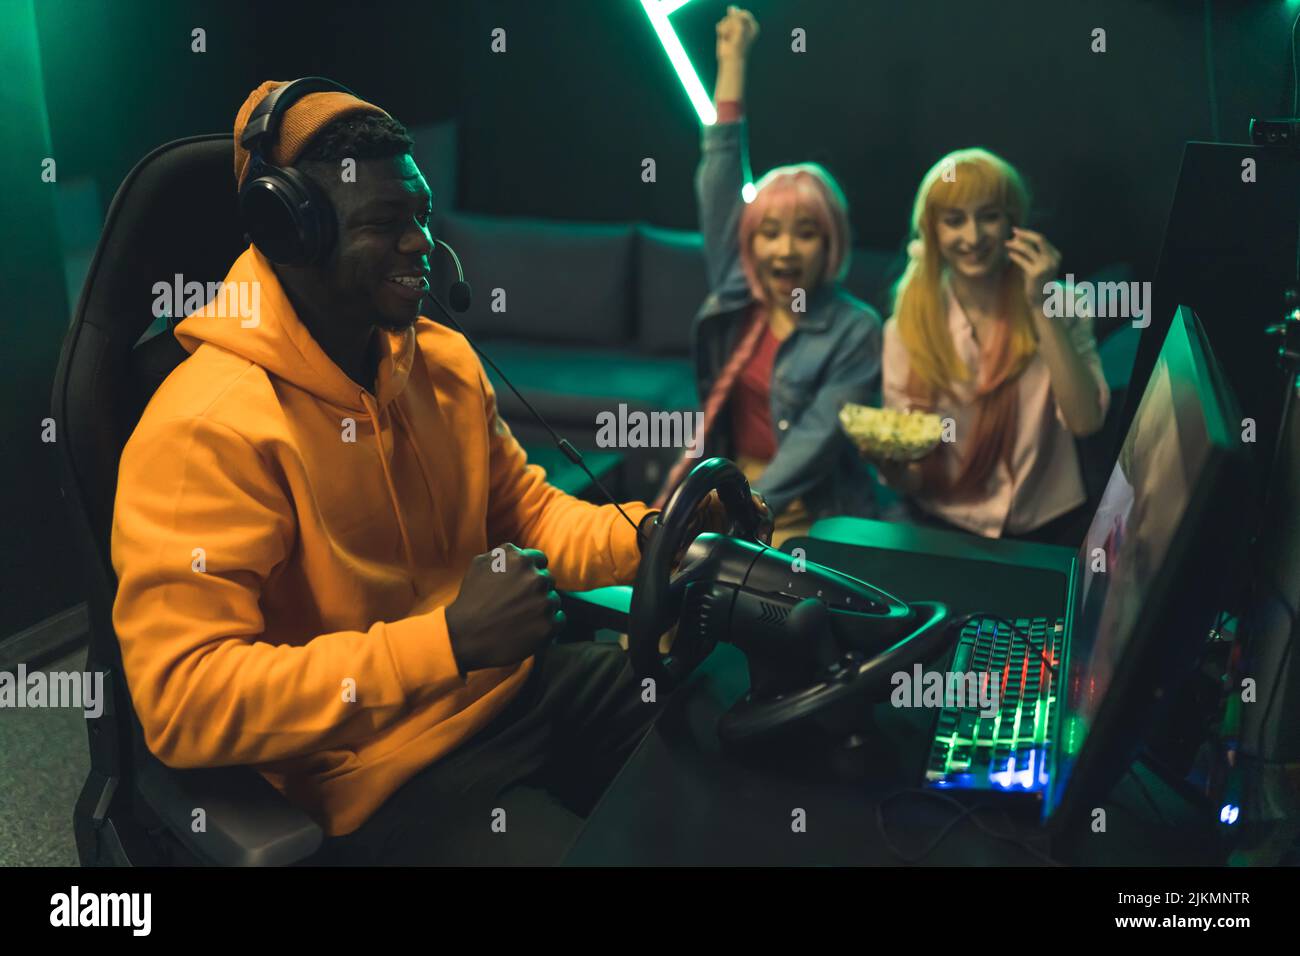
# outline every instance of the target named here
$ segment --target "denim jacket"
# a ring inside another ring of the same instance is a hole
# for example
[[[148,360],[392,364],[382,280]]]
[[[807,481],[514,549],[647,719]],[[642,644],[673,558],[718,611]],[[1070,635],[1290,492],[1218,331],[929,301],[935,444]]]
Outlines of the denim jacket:
[[[844,402],[880,405],[882,322],[877,312],[835,283],[825,283],[810,294],[795,331],[778,348],[773,371],[770,412],[778,451],[755,486],[777,515],[799,497],[813,518],[831,515],[875,516],[876,511],[871,472],[842,432],[837,416]],[[742,268],[739,243],[739,223],[744,204],[740,194],[748,171],[747,124],[743,121],[702,127],[702,157],[695,177],[710,294],[695,317],[693,335],[697,385],[702,405],[734,348],[754,301]],[[705,447],[708,455],[733,455],[729,417],[721,415]]]

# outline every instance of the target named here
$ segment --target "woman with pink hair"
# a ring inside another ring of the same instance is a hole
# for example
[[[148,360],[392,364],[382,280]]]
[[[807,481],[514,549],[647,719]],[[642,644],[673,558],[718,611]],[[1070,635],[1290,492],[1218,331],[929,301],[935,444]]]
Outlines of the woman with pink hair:
[[[818,517],[845,514],[868,516],[875,514],[872,475],[840,429],[837,414],[844,403],[879,404],[882,321],[871,307],[850,295],[840,284],[847,271],[850,243],[847,209],[842,191],[827,171],[812,162],[775,168],[760,179],[750,202],[741,197],[748,171],[747,132],[742,106],[748,51],[759,30],[752,14],[733,6],[717,25],[716,123],[702,128],[702,156],[695,180],[710,292],[695,320],[694,337],[697,383],[705,415],[706,453],[729,456],[739,464],[775,515],[774,544],[802,532]],[[696,459],[683,458],[666,483],[659,501],[666,499]]]

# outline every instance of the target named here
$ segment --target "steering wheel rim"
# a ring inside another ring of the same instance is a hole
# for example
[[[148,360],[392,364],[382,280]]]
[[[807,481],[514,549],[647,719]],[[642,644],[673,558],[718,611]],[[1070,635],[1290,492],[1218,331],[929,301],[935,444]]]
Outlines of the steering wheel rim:
[[[641,679],[652,678],[659,687],[671,690],[701,662],[711,648],[675,645],[667,655],[659,652],[659,639],[679,617],[685,589],[672,576],[674,558],[682,549],[696,509],[712,491],[717,491],[729,521],[730,536],[762,544],[759,535],[763,520],[753,500],[748,480],[737,466],[728,459],[717,457],[700,462],[683,480],[660,515],[658,527],[643,554],[633,588],[629,617],[629,650],[634,670]]]

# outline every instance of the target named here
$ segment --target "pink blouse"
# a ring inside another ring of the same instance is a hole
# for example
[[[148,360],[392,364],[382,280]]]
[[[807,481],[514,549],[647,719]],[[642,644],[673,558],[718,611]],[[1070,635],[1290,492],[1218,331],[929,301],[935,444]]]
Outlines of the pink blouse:
[[[1086,498],[1075,442],[1051,389],[1048,366],[1040,354],[1034,355],[1018,380],[1018,427],[1010,468],[1001,460],[990,474],[985,496],[956,503],[923,496],[912,498],[920,508],[966,530],[991,538],[1031,531],[1083,504]],[[941,392],[934,412],[955,422],[954,440],[946,451],[950,478],[956,477],[967,455],[962,439],[972,434],[977,414],[971,403],[978,371],[979,347],[962,307],[948,292],[949,326],[957,354],[972,372],[970,381],[953,385],[958,401]],[[905,393],[910,367],[908,356],[893,317],[884,326],[883,357],[883,395],[885,407],[908,408],[914,404]],[[1111,397],[1098,354],[1091,315],[1053,318],[1065,326],[1072,344],[1095,379],[1104,415]]]

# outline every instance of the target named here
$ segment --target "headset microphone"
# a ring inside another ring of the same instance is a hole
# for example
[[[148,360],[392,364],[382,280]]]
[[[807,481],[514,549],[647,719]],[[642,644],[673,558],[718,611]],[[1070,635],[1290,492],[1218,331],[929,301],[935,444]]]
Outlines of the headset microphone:
[[[445,249],[452,258],[457,274],[457,280],[450,288],[448,294],[449,305],[458,313],[463,313],[468,310],[472,301],[472,289],[470,285],[465,279],[461,262],[458,255],[452,247],[443,240],[435,238],[431,241]],[[464,331],[457,326],[458,331],[464,336]]]
[[[432,300],[452,327],[462,335],[474,350],[497,374],[523,404],[540,425],[548,432],[559,450],[585,473],[608,501],[613,505],[639,536],[640,530],[603,484],[589,468],[576,448],[557,434],[543,417],[519,391],[495,363],[468,335],[441,300],[430,292],[425,296]],[[457,274],[457,280],[449,289],[448,298],[452,308],[461,313],[467,311],[472,301],[472,290],[470,284],[465,280],[462,266],[458,255],[450,245],[441,239],[433,239],[433,242],[445,249],[451,255]]]
[[[456,312],[463,313],[467,311],[471,303],[472,291],[468,283],[463,281],[455,283],[450,289],[448,296],[450,305]]]

